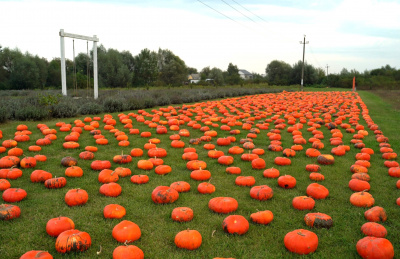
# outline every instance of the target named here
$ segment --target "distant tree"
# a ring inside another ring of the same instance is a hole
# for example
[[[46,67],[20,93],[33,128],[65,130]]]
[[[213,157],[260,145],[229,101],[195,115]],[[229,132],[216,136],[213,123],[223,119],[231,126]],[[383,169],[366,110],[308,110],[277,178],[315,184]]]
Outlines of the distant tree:
[[[134,70],[133,85],[138,86],[146,86],[152,84],[156,81],[158,76],[157,59],[157,53],[154,52],[147,49],[143,49],[138,55],[134,57]]]
[[[224,83],[223,71],[220,69],[215,67],[211,69],[208,75],[208,76],[209,79],[213,79],[215,85],[223,85]]]
[[[118,50],[112,49],[107,50],[101,45],[98,49],[98,62],[99,80],[102,86],[114,88],[117,87],[129,87],[131,84],[133,75],[130,71],[128,67],[123,61],[123,56]]]
[[[283,61],[274,60],[268,64],[265,71],[266,71],[268,83],[272,85],[286,85],[290,84],[290,82],[292,67],[287,63]]]
[[[49,63],[45,58],[41,58],[37,55],[33,57],[33,61],[34,61],[37,67],[38,71],[39,80],[39,84],[41,89],[44,89],[46,85],[48,74],[48,67]]]
[[[24,56],[13,61],[13,70],[10,76],[10,83],[11,89],[21,90],[22,89],[34,89],[40,87],[40,79],[39,70],[35,62],[31,57]]]
[[[305,62],[304,67],[304,72],[303,85],[312,85],[317,83],[318,81],[318,74],[316,69],[311,65]],[[297,63],[293,65],[291,72],[291,78],[290,83],[293,84],[300,84],[301,82],[302,68],[303,64],[302,61],[298,61]]]
[[[198,72],[196,68],[188,67],[187,68],[187,73],[190,74],[197,74]]]
[[[345,68],[343,68],[340,73],[340,76],[349,76],[350,74],[350,72]]]
[[[241,80],[239,73],[239,70],[237,66],[232,64],[233,63],[229,63],[226,75],[225,82],[231,85],[240,84]]]
[[[46,82],[46,85],[52,87],[57,87],[61,86],[61,63],[60,58],[55,58],[49,62],[48,69],[48,74]]]
[[[205,80],[210,77],[209,76],[209,75],[211,71],[211,70],[209,66],[206,66],[208,67],[204,67],[201,71],[200,73],[201,79],[201,80]]]
[[[158,54],[158,59],[159,79],[166,85],[171,85],[175,86],[182,85],[187,79],[187,69],[184,61],[177,56],[173,54],[170,50],[165,50],[159,49]]]

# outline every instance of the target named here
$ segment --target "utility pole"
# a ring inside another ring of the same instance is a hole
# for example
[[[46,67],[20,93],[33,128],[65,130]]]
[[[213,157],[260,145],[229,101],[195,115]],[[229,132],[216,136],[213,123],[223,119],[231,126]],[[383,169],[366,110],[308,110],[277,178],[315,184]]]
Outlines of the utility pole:
[[[304,71],[304,65],[305,49],[305,44],[306,44],[310,43],[307,41],[306,43],[305,39],[306,35],[304,35],[304,39],[302,43],[302,41],[300,41],[300,44],[303,44],[303,60],[302,69],[301,84],[301,91],[303,91],[303,87]]]
[[[327,65],[326,64],[326,69],[327,73],[326,71],[326,75],[328,78],[328,70],[329,66]]]

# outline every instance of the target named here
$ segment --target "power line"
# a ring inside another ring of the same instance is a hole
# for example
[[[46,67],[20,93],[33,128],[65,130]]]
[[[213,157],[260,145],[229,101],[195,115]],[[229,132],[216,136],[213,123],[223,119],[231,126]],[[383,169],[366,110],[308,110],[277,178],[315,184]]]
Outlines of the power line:
[[[241,12],[237,9],[225,1],[224,0],[220,0],[230,7],[236,11],[250,20],[255,23],[256,23],[255,21],[243,13]]]
[[[212,7],[208,5],[202,1],[200,0],[196,0],[199,2],[211,9],[227,18],[234,22],[239,24],[240,25],[246,27],[244,28],[248,28],[246,26],[242,24],[230,17],[226,15]]]
[[[265,23],[269,23],[266,21],[261,17],[251,11],[240,4],[234,0],[231,0],[241,7],[250,13],[257,17],[261,20],[265,22]]]

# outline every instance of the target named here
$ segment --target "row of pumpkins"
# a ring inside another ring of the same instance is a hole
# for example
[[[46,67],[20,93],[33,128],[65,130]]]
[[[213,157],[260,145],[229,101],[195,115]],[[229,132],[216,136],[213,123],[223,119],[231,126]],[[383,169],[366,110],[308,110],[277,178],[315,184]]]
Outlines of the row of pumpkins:
[[[268,130],[271,123],[275,126],[267,133],[270,143],[268,150],[272,152],[282,152],[283,157],[276,157],[274,161],[277,166],[291,165],[290,158],[300,151],[307,142],[302,135],[301,129],[307,124],[313,137],[308,140],[313,146],[305,151],[307,157],[316,157],[317,164],[308,164],[305,169],[310,172],[310,179],[314,181],[324,181],[320,165],[334,164],[334,156],[343,156],[351,147],[343,144],[341,128],[348,133],[355,133],[350,143],[361,151],[356,156],[356,162],[349,168],[353,174],[348,186],[355,192],[350,198],[351,204],[361,207],[371,207],[375,204],[372,196],[367,192],[370,188],[368,171],[370,157],[375,152],[370,148],[366,147],[362,140],[369,132],[358,123],[360,110],[357,105],[361,105],[363,118],[367,123],[368,127],[375,135],[390,175],[394,177],[400,177],[399,164],[394,160],[397,156],[390,147],[388,140],[369,116],[367,108],[357,94],[345,93],[328,93],[304,96],[300,93],[284,93],[279,95],[262,95],[255,97],[236,98],[234,102],[227,100],[189,105],[184,105],[178,112],[174,107],[162,108],[148,112],[139,109],[138,113],[118,114],[119,120],[131,134],[150,139],[144,147],[149,158],[137,161],[138,169],[149,170],[155,168],[155,173],[162,175],[171,172],[171,167],[163,164],[162,158],[167,156],[167,150],[156,146],[161,140],[151,137],[151,132],[141,132],[133,127],[133,119],[156,129],[157,134],[166,134],[168,129],[174,133],[170,137],[172,148],[184,148],[185,144],[181,137],[190,137],[190,131],[179,127],[184,124],[205,133],[200,139],[190,139],[190,145],[197,145],[203,142],[209,157],[226,166],[226,172],[230,174],[240,174],[242,169],[230,165],[235,161],[233,155],[241,155],[242,160],[251,162],[252,168],[262,170],[264,177],[277,178],[278,185],[283,188],[295,188],[297,179],[289,175],[280,176],[279,170],[275,168],[265,169],[266,163],[260,156],[265,153],[264,149],[256,148],[254,141],[262,130]],[[380,258],[392,258],[395,252],[389,240],[385,239],[386,229],[376,221],[385,221],[387,217],[383,208],[376,206],[365,212],[365,217],[369,222],[362,225],[362,232],[368,236],[357,242],[357,251],[364,258],[373,258],[372,253],[378,253]],[[29,141],[30,130],[25,125],[18,125],[14,140],[4,140],[0,152],[9,152],[0,161],[0,178],[16,179],[22,175],[22,170],[15,167],[34,168],[38,162],[46,162],[46,157],[42,155],[20,158],[24,151],[16,146],[21,141]],[[83,251],[91,246],[90,234],[75,229],[74,221],[66,217],[60,217],[49,220],[45,229],[49,235],[57,237],[56,248],[58,252]],[[106,145],[110,143],[100,130],[101,117],[86,117],[83,122],[77,119],[74,126],[61,122],[56,124],[60,132],[70,132],[62,146],[67,149],[75,149],[79,147],[79,138],[83,131],[88,131],[96,140],[96,145]],[[141,235],[140,228],[133,222],[125,220],[115,226],[112,233],[114,238],[125,245],[115,248],[114,258],[143,258],[142,249],[126,243],[139,239]],[[91,164],[92,170],[99,170],[100,194],[115,197],[121,193],[121,186],[116,183],[120,177],[130,176],[131,172],[129,168],[119,167],[112,171],[110,161],[95,160]],[[294,253],[305,254],[314,252],[318,245],[318,236],[309,230],[299,229],[287,234],[284,239],[285,247]],[[312,183],[306,189],[307,196],[295,197],[292,202],[294,208],[300,210],[310,210],[314,208],[315,199],[325,199],[330,193],[322,184]],[[190,185],[186,182],[180,181],[167,186],[160,186],[154,189],[151,199],[156,203],[172,203],[178,199],[180,192],[190,191]],[[188,160],[187,167],[191,172],[190,177],[195,180],[206,181],[211,177],[206,162],[199,160],[195,148],[190,147],[184,149],[182,159]],[[184,230],[176,235],[175,243],[178,247],[192,250],[200,247],[202,239],[198,230]],[[236,142],[235,136],[241,132],[237,129],[231,130],[235,126],[240,126],[249,132],[246,138],[239,141],[242,146],[232,146],[229,150],[230,155],[226,155],[209,142],[219,134],[209,127],[220,127],[221,130],[229,132],[231,136],[218,138],[216,142],[217,146],[228,146]],[[249,228],[248,220],[241,215],[230,215],[224,219],[222,226],[225,231],[232,234],[245,234]],[[51,173],[41,170],[34,170],[31,175],[31,182],[43,182],[47,188],[63,188],[67,182],[65,177],[52,178]],[[236,211],[239,205],[233,197],[217,197],[209,200],[209,209],[217,213],[230,213]],[[12,188],[6,179],[0,179],[0,188],[5,202],[16,202],[25,198],[27,194],[22,188]],[[120,146],[130,146],[128,135],[116,128],[117,121],[109,114],[103,117],[104,130],[113,133]],[[57,137],[57,130],[51,129],[46,124],[37,124],[44,137],[37,140],[35,145],[29,147],[29,151],[40,151],[43,146],[50,145]],[[307,226],[331,228],[333,221],[329,215],[322,213],[307,213],[304,220]],[[72,189],[65,194],[65,201],[68,206],[84,205],[88,199],[88,193],[82,189]],[[81,177],[84,171],[77,165],[78,161],[72,157],[65,157],[61,162],[66,168],[65,173],[66,177]],[[267,200],[273,197],[273,190],[266,185],[252,187],[249,194],[253,199]],[[0,208],[0,219],[7,220],[18,217],[21,213],[17,205],[2,204]],[[104,218],[122,218],[126,213],[125,208],[117,204],[109,204],[104,209]],[[178,207],[173,210],[171,218],[180,222],[193,219],[193,211],[187,207]],[[130,155],[118,155],[113,158],[114,163],[125,164],[132,162],[132,157],[142,157],[144,152],[139,148],[133,148]],[[250,219],[258,224],[269,224],[273,219],[273,213],[268,210],[251,214]],[[330,142],[333,147],[330,154],[321,154],[320,150],[324,148],[321,126],[326,126],[332,135]],[[280,132],[286,128],[293,135],[293,147],[283,149]],[[251,176],[237,176],[235,183],[241,186],[253,186],[256,180]],[[79,154],[80,159],[93,160],[97,146],[86,146],[85,151]],[[208,182],[201,182],[198,187],[199,193],[211,193],[215,191],[215,186]],[[148,182],[148,176],[144,174],[130,177],[133,183],[140,184]],[[303,96],[297,109],[290,109],[286,103],[296,97]],[[39,255],[45,259],[46,251],[30,251],[25,255]],[[329,100],[341,100],[328,107],[322,104]],[[381,247],[378,252],[371,248],[371,244]],[[315,103],[314,96],[324,97]],[[215,110],[224,115],[219,117]],[[400,179],[396,186],[400,187]],[[350,123],[344,123],[348,118]]]

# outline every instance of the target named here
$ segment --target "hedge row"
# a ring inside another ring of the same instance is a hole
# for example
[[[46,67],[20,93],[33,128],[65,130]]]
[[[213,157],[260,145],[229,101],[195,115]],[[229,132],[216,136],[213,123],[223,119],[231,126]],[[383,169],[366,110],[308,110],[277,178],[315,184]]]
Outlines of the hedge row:
[[[170,88],[143,90],[101,90],[98,99],[88,98],[83,97],[81,98],[65,97],[53,90],[49,90],[41,92],[33,91],[1,91],[0,94],[3,100],[0,104],[0,123],[9,120],[22,120],[20,121],[32,120],[36,121],[53,118],[64,118],[73,117],[79,115],[93,115],[105,112],[110,113],[149,108],[157,106],[161,106],[186,103],[190,103],[214,99],[257,94],[277,92],[283,91],[280,89],[273,89],[265,87],[254,88],[244,87],[223,87],[221,88],[197,88],[193,89],[185,88]]]

